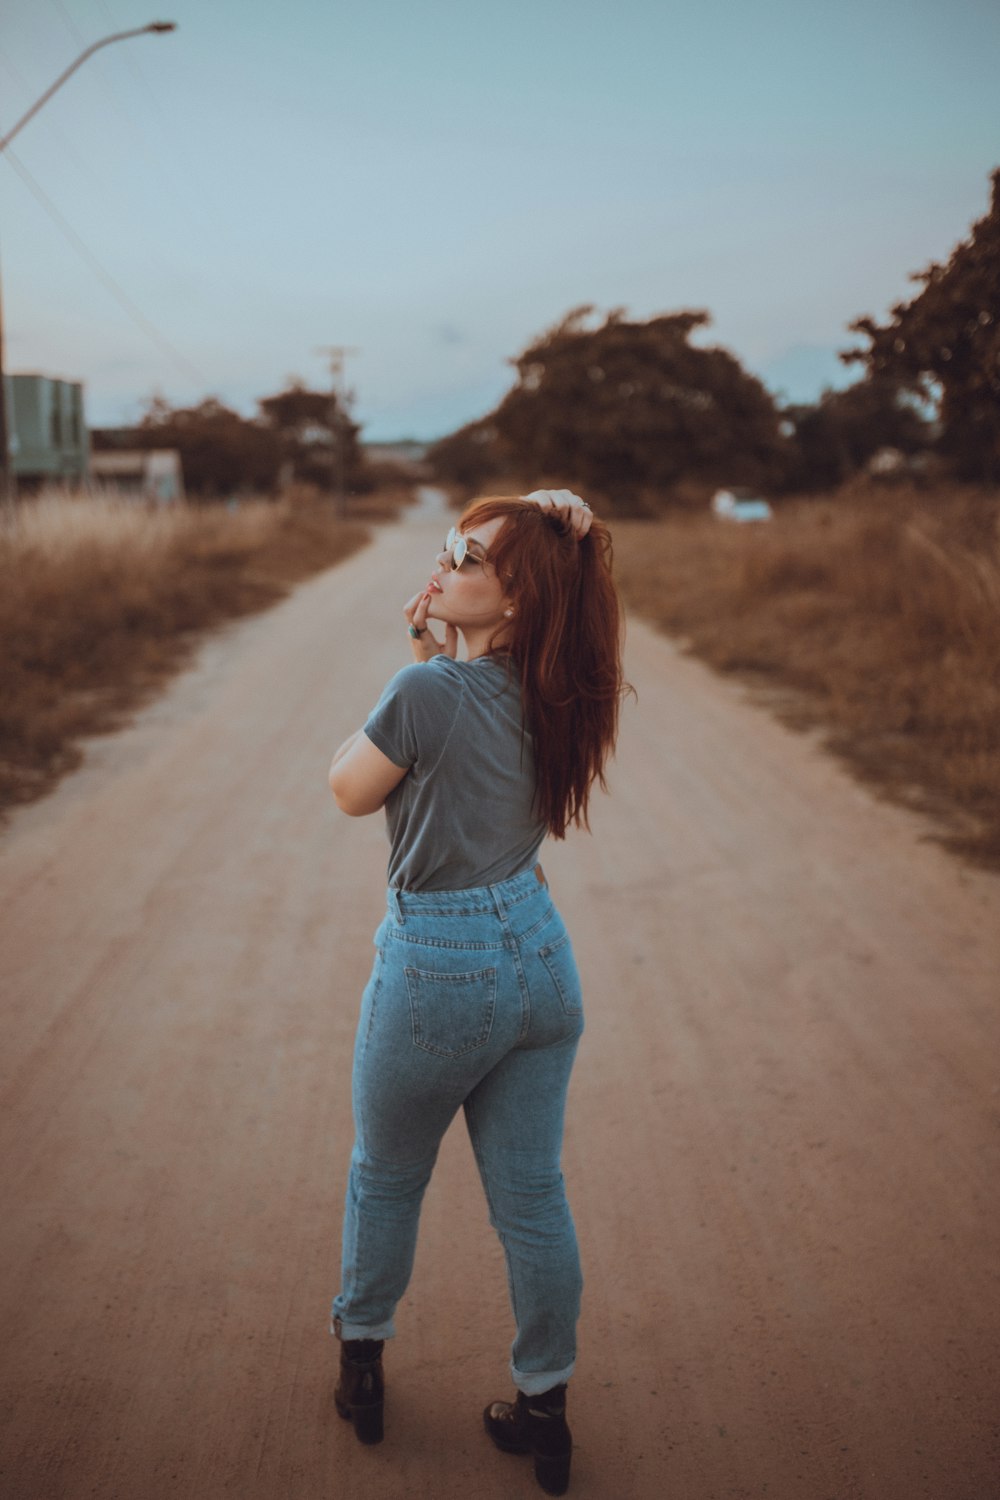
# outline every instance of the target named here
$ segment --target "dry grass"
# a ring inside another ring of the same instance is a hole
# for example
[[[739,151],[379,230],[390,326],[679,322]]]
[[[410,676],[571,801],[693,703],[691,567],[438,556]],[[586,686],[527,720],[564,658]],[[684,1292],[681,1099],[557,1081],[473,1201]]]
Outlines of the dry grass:
[[[933,492],[857,486],[827,499],[789,504],[767,525],[741,526],[704,516],[615,525],[619,581],[630,607],[654,620],[712,665],[750,679],[785,720],[800,728],[821,728],[827,744],[866,780],[894,799],[932,814],[944,823],[943,842],[982,865],[1000,869],[1000,494],[955,489]]]
[[[343,512],[345,519],[377,523],[394,521],[400,518],[400,513],[416,502],[416,480],[409,480],[399,474],[399,465],[384,463],[376,464],[368,463],[368,472],[375,471],[377,481],[371,490],[347,495]],[[337,502],[330,499],[329,494],[312,483],[296,483],[286,491],[286,499],[293,505],[333,505],[336,511]]]
[[[337,520],[328,504],[245,502],[238,509],[173,507],[156,510],[110,498],[74,498],[54,492],[20,506],[16,524],[0,530],[0,651],[4,688],[0,708],[0,806],[33,800],[80,760],[79,738],[114,727],[168,675],[184,662],[200,632],[222,620],[259,610],[282,597],[294,583],[337,562],[367,542],[368,531],[358,520]]]

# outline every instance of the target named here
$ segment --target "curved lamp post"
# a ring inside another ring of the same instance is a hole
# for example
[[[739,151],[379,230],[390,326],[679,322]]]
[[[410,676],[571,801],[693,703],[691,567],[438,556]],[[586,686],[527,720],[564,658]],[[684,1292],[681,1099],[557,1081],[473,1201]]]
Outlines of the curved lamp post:
[[[4,151],[22,128],[83,63],[97,50],[114,42],[149,33],[166,33],[176,30],[175,22],[153,22],[146,26],[110,35],[92,44],[69,66],[0,140],[0,152]],[[0,296],[0,505],[6,506],[12,499],[12,494],[3,369],[2,293]]]

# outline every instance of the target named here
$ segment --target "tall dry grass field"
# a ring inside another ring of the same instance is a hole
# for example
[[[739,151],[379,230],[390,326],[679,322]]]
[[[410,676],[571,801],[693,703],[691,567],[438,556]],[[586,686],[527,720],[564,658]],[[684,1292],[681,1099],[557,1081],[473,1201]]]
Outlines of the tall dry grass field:
[[[888,489],[870,483],[847,488],[836,496],[788,504],[766,525],[738,525],[705,515],[614,526],[619,582],[630,606],[684,640],[690,650],[721,670],[739,673],[753,682],[788,723],[821,730],[828,745],[860,775],[890,796],[944,821],[943,842],[981,863],[1000,868],[1000,494],[962,489]]]
[[[16,521],[0,529],[0,806],[31,800],[80,760],[79,737],[110,728],[186,659],[199,632],[221,620],[257,610],[283,596],[294,582],[333,564],[363,545],[369,535],[361,523],[335,519],[328,504],[246,502],[234,510],[180,506],[154,509],[119,499],[49,493],[19,506]]]

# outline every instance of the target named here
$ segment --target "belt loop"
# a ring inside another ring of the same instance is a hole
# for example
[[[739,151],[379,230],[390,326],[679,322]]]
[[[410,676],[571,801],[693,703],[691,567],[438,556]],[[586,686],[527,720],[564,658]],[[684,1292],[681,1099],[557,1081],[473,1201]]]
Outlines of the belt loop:
[[[501,884],[492,884],[488,887],[498,915],[501,921],[506,921],[506,909],[500,892]]]
[[[389,905],[391,910],[398,925],[404,925],[405,920],[398,890],[395,888],[389,888]]]

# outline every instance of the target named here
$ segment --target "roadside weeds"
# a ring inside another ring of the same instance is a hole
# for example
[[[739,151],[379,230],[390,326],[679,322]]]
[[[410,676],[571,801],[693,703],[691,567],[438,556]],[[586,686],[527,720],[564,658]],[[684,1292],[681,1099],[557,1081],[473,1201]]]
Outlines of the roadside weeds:
[[[627,605],[681,639],[685,648],[718,669],[741,676],[773,711],[795,728],[819,730],[827,747],[880,793],[936,819],[941,843],[979,866],[1000,870],[1000,494],[955,487],[931,491],[858,484],[835,496],[784,503],[769,524],[739,526],[702,515],[614,524],[616,572]]]
[[[360,520],[337,517],[328,502],[245,501],[236,508],[179,506],[154,509],[114,498],[49,495],[19,505],[16,525],[0,532],[0,659],[4,684],[0,709],[0,808],[35,800],[81,761],[80,738],[116,728],[186,661],[203,632],[223,621],[262,610],[286,595],[295,583],[346,558],[369,540],[369,530]],[[377,501],[367,500],[368,515],[381,513]],[[382,510],[401,500],[402,495],[384,498]]]

